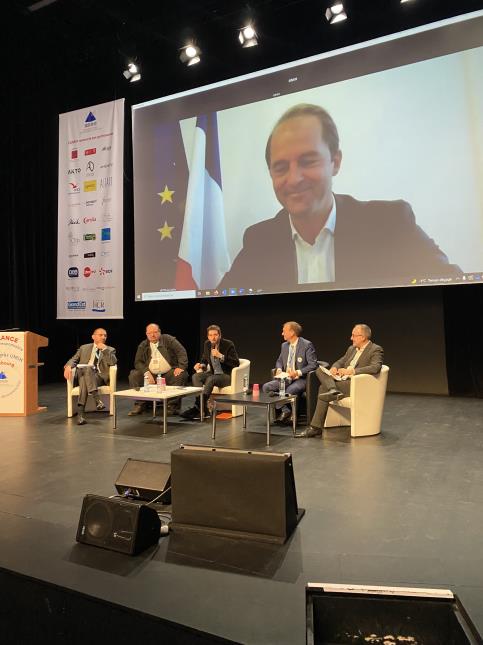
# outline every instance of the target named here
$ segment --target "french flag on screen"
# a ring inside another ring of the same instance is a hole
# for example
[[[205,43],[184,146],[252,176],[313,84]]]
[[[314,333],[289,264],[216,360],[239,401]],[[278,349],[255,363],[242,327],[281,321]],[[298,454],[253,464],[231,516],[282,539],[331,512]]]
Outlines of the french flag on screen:
[[[216,112],[197,117],[186,201],[185,214],[177,264],[175,285],[177,290],[196,289],[211,289],[217,286],[230,266],[226,235],[223,201],[217,119]]]

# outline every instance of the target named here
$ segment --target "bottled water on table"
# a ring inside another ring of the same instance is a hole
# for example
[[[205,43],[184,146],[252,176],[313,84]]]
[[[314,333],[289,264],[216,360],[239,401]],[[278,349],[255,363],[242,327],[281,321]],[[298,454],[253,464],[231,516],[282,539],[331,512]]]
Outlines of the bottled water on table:
[[[156,390],[159,394],[160,393],[164,390],[163,389],[162,383],[163,379],[161,374],[158,374],[156,380]]]
[[[144,381],[143,390],[144,392],[148,392],[149,390],[149,379],[147,375],[144,375]]]
[[[279,396],[284,397],[285,397],[286,394],[285,389],[285,380],[286,379],[282,378],[280,380],[279,392]]]
[[[243,392],[246,394],[248,390],[248,378],[249,377],[245,376],[243,378]]]

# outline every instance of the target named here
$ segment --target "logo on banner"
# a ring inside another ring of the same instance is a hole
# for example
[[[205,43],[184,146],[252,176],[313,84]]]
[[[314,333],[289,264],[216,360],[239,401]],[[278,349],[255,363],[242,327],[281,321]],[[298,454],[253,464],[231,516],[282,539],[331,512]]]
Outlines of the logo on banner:
[[[89,253],[84,253],[84,258],[92,258],[96,257],[96,253],[94,252],[87,252]]]
[[[8,380],[6,373],[2,370],[0,370],[0,381],[5,382]]]
[[[73,219],[75,218],[69,218],[68,225],[79,225],[80,223],[79,218]]]
[[[96,240],[96,234],[94,233],[87,233],[83,235],[84,242],[85,241],[92,241]]]
[[[92,305],[92,311],[95,312],[104,312],[106,311],[105,306],[105,302],[102,300],[93,300]]]
[[[96,217],[95,216],[91,216],[89,217],[84,217],[83,220],[84,224],[86,224],[91,223],[96,221]]]
[[[73,233],[69,232],[68,237],[69,243],[72,245],[76,245],[80,243],[80,238],[76,237]]]
[[[111,151],[112,146],[110,145],[106,146],[103,146],[101,150],[102,152],[106,152]]]
[[[88,176],[92,176],[94,173],[95,166],[93,161],[89,161],[86,165],[86,175]]]
[[[86,309],[86,301],[68,301],[67,304],[67,308],[70,310],[82,310]]]
[[[78,150],[79,149],[75,148],[70,151],[70,159],[73,160],[77,160],[78,158]]]
[[[100,187],[105,189],[105,188],[111,187],[113,182],[112,180],[112,176],[108,176],[100,179]]]
[[[84,277],[89,278],[92,274],[96,273],[96,269],[92,269],[88,266],[87,265],[84,269],[83,273]]]
[[[86,180],[88,181],[84,181],[84,192],[89,192],[96,191],[97,189],[97,181],[95,180]]]
[[[112,272],[114,271],[110,268],[101,267],[99,270],[99,275],[103,276],[114,273]]]
[[[102,228],[101,231],[101,241],[110,241],[111,239],[111,228]]]
[[[67,286],[64,288],[68,291],[77,292],[81,289],[79,287],[75,286]]]
[[[110,256],[111,252],[110,251],[106,251],[105,250],[101,251],[101,256],[104,257]]]
[[[73,181],[71,182],[69,182],[69,190],[68,194],[71,195],[80,193],[80,187],[78,183]]]
[[[70,175],[75,175],[80,173],[81,171],[81,169],[79,168],[68,169],[67,173],[70,177]]]
[[[68,257],[71,258],[78,257],[78,254],[74,253],[70,254],[68,254]]]
[[[69,203],[68,206],[70,208],[75,208],[80,206],[82,204],[79,202],[71,202],[73,203]]]
[[[84,156],[95,155],[96,153],[96,148],[89,148],[84,150]]]
[[[108,163],[103,164],[99,167],[102,169],[105,169],[109,168],[113,166],[113,164],[112,162],[108,162]]]
[[[95,205],[97,201],[96,199],[92,200],[86,200],[85,204],[87,208],[88,207],[91,207]]]
[[[76,278],[79,277],[79,271],[78,267],[70,267],[68,270],[68,277],[72,278]]]
[[[97,122],[96,118],[92,112],[90,111],[87,116],[84,122],[84,127],[87,128],[91,128],[95,126],[96,126]]]

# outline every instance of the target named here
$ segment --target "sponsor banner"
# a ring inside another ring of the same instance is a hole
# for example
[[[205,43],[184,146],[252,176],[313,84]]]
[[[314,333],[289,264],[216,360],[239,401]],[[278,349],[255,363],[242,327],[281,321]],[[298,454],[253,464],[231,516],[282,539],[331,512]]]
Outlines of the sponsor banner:
[[[24,390],[23,386],[25,354],[24,341],[24,333],[20,332],[0,332],[0,412],[3,414],[23,414],[24,410]]]
[[[59,115],[58,235],[57,319],[79,318],[123,318],[123,149],[124,127],[124,99],[118,100]]]

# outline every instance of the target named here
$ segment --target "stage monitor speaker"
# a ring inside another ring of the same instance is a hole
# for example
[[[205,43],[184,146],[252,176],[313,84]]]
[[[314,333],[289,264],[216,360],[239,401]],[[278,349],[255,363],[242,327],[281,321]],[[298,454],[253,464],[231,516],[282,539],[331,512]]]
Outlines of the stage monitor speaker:
[[[458,598],[450,590],[418,588],[308,583],[306,589],[307,645],[348,645],[354,643],[406,643],[430,645],[481,645],[482,639]]]
[[[150,502],[156,499],[160,503],[167,504],[171,504],[171,468],[170,464],[158,462],[132,459],[128,458],[115,483],[116,489],[120,495],[131,497]]]
[[[153,508],[140,503],[88,494],[84,498],[76,537],[77,541],[111,550],[134,555],[157,543],[160,537],[160,531],[161,523],[157,513]]]
[[[291,454],[271,453],[185,445],[171,453],[172,483],[172,521],[169,527],[175,531],[191,531],[280,543],[284,543],[294,530],[304,511],[298,510]]]

